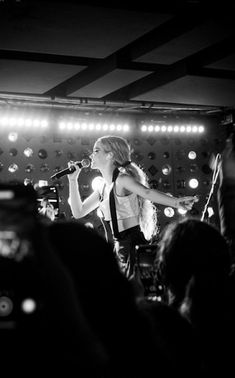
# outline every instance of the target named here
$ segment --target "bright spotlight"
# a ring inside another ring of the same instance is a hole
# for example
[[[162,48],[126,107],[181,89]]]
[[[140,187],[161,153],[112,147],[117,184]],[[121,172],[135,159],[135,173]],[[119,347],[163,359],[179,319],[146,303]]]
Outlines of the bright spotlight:
[[[12,142],[16,142],[18,138],[18,133],[14,132],[10,132],[12,133],[9,133],[8,138],[8,140]]]
[[[198,180],[194,178],[193,178],[189,180],[189,187],[193,189],[197,188],[199,184]]]
[[[196,159],[197,155],[195,151],[191,151],[188,153],[188,157],[191,161],[192,160]]]
[[[92,181],[91,185],[93,190],[95,191],[99,190],[97,191],[101,191],[103,187],[104,183],[103,178],[100,176],[96,176],[98,177],[95,177]]]
[[[37,304],[36,306],[36,301],[34,299],[30,298],[27,298],[22,301],[21,306],[23,312],[28,314],[32,313],[36,310]]]
[[[174,209],[170,207],[166,207],[164,210],[164,213],[166,217],[172,218],[173,217],[175,213]]]

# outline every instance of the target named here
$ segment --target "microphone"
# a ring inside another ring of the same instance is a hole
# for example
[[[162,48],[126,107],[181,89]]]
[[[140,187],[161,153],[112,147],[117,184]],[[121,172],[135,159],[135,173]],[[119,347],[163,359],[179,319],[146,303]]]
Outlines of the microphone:
[[[59,179],[59,178],[72,173],[76,170],[75,167],[71,166],[73,167],[69,167],[58,172],[50,177],[52,180]],[[76,165],[80,168],[86,168],[90,166],[90,160],[87,158],[80,161],[75,162],[75,166]]]

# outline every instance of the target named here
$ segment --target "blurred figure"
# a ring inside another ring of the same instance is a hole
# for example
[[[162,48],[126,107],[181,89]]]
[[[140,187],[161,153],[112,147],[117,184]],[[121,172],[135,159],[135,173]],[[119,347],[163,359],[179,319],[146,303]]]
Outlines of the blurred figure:
[[[217,228],[205,222],[195,219],[186,218],[180,221],[173,222],[166,227],[159,240],[159,248],[156,261],[156,279],[161,281],[165,289],[164,302],[177,309],[192,325],[197,335],[203,359],[205,375],[228,372],[232,368],[231,364],[232,358],[229,340],[235,336],[234,323],[234,295],[231,284],[231,262],[228,244]]]
[[[202,358],[199,344],[195,333],[191,323],[176,309],[163,302],[155,300],[155,301],[142,298],[137,304],[150,323],[153,337],[155,337],[157,341],[161,346],[162,351],[167,360],[168,365],[170,366],[173,374],[182,378],[190,377],[195,378],[201,377],[203,372]]]
[[[223,152],[221,158],[220,170],[219,175],[219,186],[217,194],[218,201],[220,222],[220,226],[221,232],[229,243],[231,256],[233,265],[235,264],[235,132],[227,141]]]
[[[52,249],[48,240],[45,226],[42,222],[37,210],[37,200],[36,193],[32,187],[18,184],[0,184],[0,331],[1,345],[0,350],[2,361],[1,372],[8,376],[18,374],[27,377],[42,375],[46,372],[53,375],[63,373],[71,375],[75,372],[82,376],[103,378],[105,370],[106,357],[93,334],[81,309],[70,273]]]
[[[108,357],[110,378],[145,378],[151,375],[154,367],[157,366],[159,375],[173,373],[160,341],[152,335],[150,323],[139,309],[136,303],[136,299],[131,282],[123,275],[112,252],[112,246],[94,230],[76,221],[65,221],[67,222],[49,223],[48,228],[48,237],[57,254],[70,272],[73,278],[78,298],[89,325],[97,338],[101,343]]]

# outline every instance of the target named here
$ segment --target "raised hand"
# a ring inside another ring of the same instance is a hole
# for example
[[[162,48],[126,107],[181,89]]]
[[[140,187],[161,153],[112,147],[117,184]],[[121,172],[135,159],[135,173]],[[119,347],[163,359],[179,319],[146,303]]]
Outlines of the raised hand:
[[[77,179],[79,174],[81,170],[81,168],[75,163],[77,162],[69,161],[68,163],[68,167],[71,168],[71,167],[75,168],[75,171],[74,172],[69,174],[68,176],[67,174],[68,179],[72,181],[73,180]]]
[[[177,208],[182,208],[184,210],[191,210],[194,204],[195,203],[199,200],[197,196],[184,196],[186,197],[181,197],[177,199]]]

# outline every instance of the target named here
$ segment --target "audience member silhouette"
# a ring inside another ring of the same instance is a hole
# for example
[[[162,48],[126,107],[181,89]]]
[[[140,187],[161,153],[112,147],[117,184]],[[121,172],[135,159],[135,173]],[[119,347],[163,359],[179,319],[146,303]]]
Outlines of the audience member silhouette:
[[[230,339],[234,337],[234,294],[232,290],[230,277],[231,271],[231,260],[228,245],[225,239],[217,228],[198,219],[185,218],[167,225],[160,238],[156,262],[156,278],[160,279],[165,288],[166,295],[164,299],[169,305],[177,309],[192,325],[197,335],[203,359],[203,372],[207,375],[228,373],[232,368],[232,357]]]
[[[149,377],[153,369],[157,365],[159,375],[173,373],[164,349],[159,341],[152,335],[150,322],[138,308],[133,288],[130,281],[124,276],[120,270],[111,245],[104,240],[94,229],[88,228],[79,222],[71,220],[51,223],[48,228],[48,234],[52,244],[65,265],[70,271],[75,283],[78,297],[85,315],[92,330],[101,342],[109,358],[109,365],[110,377],[134,377]]]
[[[106,362],[106,356],[102,352],[98,341],[94,336],[81,309],[70,274],[49,245],[44,226],[40,221],[38,214],[35,193],[32,188],[22,185],[0,184],[1,195],[0,204],[0,304],[1,372],[9,376],[22,375],[26,377],[31,376],[41,376],[48,373],[53,375],[61,373],[72,374],[76,371],[81,377],[104,377]]]
[[[181,314],[177,309],[163,302],[155,300],[150,300],[143,298],[138,303],[139,307],[144,313],[151,325],[152,333],[153,335],[161,345],[162,350],[167,359],[168,364],[171,366],[172,373],[176,376],[180,376],[181,378],[192,377],[196,378],[200,377],[203,371],[202,367],[202,358],[196,335],[192,326],[188,320],[184,317]]]
[[[217,193],[219,211],[220,223],[220,228],[221,232],[229,243],[231,256],[232,260],[232,264],[235,265],[235,132],[234,134],[228,138],[221,156],[220,170],[219,173],[219,187]]]

